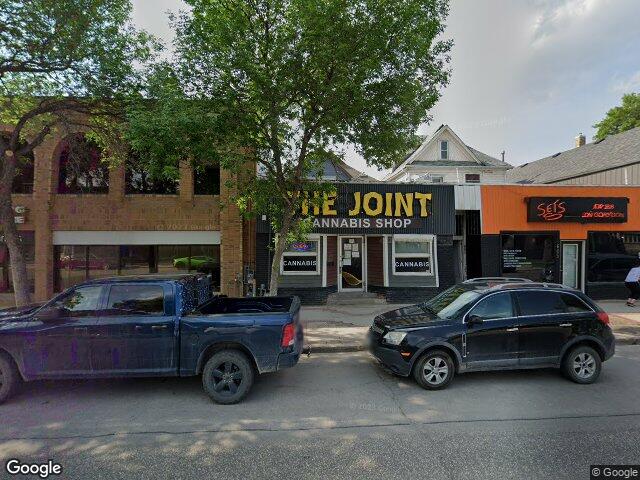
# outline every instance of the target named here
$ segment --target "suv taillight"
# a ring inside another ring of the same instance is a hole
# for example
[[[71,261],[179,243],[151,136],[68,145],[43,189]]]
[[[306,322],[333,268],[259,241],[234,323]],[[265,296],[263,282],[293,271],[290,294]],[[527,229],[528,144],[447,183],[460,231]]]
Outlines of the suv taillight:
[[[597,316],[599,320],[600,321],[605,325],[609,325],[610,321],[608,314],[605,312],[597,312]]]
[[[284,326],[281,344],[282,347],[285,348],[293,346],[295,341],[295,332],[293,323],[289,323]]]

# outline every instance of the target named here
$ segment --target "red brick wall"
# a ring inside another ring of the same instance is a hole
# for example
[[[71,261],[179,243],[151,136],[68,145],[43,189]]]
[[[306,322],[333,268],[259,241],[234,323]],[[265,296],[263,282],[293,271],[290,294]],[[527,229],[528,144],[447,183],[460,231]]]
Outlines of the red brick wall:
[[[384,237],[379,236],[375,237],[367,236],[367,281],[369,285],[384,286],[383,247],[383,243]]]

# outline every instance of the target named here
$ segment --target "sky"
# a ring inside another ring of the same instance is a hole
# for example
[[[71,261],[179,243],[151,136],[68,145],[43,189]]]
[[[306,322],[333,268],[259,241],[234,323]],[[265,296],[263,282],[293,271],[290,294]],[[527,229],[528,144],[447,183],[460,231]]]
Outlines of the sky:
[[[500,158],[500,152],[505,151],[505,160],[513,165],[520,165],[573,147],[575,136],[583,132],[589,142],[595,133],[594,124],[603,118],[609,108],[619,104],[623,93],[640,92],[640,0],[452,0],[444,37],[454,41],[451,57],[452,78],[431,113],[433,120],[419,129],[418,133],[429,136],[442,124],[448,124],[465,143],[485,153]],[[135,23],[170,44],[173,37],[166,12],[187,8],[181,0],[133,0]],[[377,178],[385,174],[367,164],[353,149],[348,149],[346,159],[349,164]]]

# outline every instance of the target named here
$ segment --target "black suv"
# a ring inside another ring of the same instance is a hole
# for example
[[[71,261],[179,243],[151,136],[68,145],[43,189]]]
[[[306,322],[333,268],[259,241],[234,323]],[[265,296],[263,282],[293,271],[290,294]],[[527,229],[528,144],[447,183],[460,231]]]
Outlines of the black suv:
[[[440,389],[446,387],[457,373],[473,371],[559,367],[567,377],[577,383],[586,384],[595,382],[601,372],[601,363],[614,355],[615,342],[607,314],[582,292],[555,284],[539,283],[498,283],[459,283],[426,302],[385,313],[376,317],[369,331],[369,346],[372,354],[395,374],[412,377],[425,389]]]

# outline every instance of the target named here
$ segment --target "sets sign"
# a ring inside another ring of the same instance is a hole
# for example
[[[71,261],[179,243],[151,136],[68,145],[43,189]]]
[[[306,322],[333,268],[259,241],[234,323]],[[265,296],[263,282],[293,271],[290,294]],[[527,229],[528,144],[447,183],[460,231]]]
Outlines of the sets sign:
[[[546,223],[561,222],[586,223],[623,223],[627,221],[627,212],[628,198],[620,197],[528,197],[527,221],[532,222],[542,222]]]

